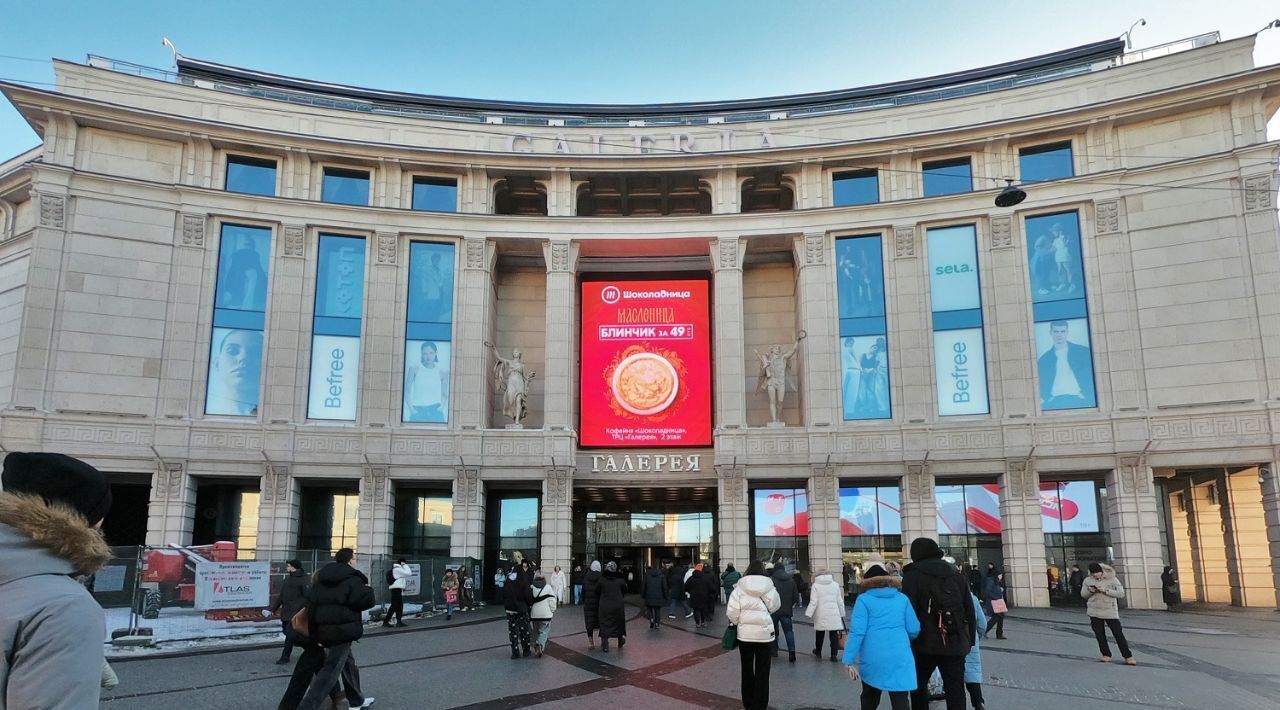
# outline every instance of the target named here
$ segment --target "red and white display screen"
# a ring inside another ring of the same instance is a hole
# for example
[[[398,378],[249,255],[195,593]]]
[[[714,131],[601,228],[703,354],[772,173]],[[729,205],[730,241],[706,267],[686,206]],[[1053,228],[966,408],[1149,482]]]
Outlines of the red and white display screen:
[[[706,446],[712,443],[712,408],[708,282],[704,280],[650,280],[642,281],[591,281],[582,283],[580,402],[580,445],[591,447],[663,447]]]

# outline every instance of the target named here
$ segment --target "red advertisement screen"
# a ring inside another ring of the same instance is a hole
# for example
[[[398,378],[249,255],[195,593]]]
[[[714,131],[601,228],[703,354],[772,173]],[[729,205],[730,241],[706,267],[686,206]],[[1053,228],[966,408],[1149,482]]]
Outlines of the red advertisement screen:
[[[651,447],[706,446],[712,444],[712,408],[708,282],[704,280],[661,280],[657,281],[594,281],[582,283],[581,369],[580,378],[580,442],[582,446]]]

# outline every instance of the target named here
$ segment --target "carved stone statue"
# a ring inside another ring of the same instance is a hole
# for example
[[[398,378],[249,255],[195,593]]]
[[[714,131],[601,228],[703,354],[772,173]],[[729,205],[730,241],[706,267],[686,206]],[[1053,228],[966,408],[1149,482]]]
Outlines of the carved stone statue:
[[[527,400],[529,385],[536,373],[523,362],[520,350],[513,350],[512,359],[506,359],[500,356],[495,346],[491,343],[487,343],[496,360],[494,367],[494,378],[496,391],[503,396],[503,414],[513,420],[509,428],[520,428],[522,421],[528,413]]]
[[[787,387],[786,378],[789,362],[796,354],[800,342],[806,337],[806,333],[802,330],[789,350],[783,351],[783,345],[774,345],[763,356],[758,350],[754,352],[759,359],[761,367],[760,388],[766,391],[769,399],[771,417],[770,426],[782,425],[779,415],[783,407]]]

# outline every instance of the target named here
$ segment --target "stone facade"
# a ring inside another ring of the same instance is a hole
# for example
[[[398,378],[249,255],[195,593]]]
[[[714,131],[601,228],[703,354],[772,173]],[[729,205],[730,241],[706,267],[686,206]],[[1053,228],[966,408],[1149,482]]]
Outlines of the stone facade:
[[[782,483],[809,492],[811,566],[840,567],[839,486],[865,480],[901,481],[903,539],[936,534],[934,488],[949,480],[983,479],[1000,485],[1003,543],[1015,603],[1045,605],[1039,481],[1088,473],[1106,481],[1110,537],[1134,607],[1159,607],[1159,510],[1153,476],[1189,466],[1266,465],[1263,498],[1273,549],[1280,549],[1275,473],[1280,442],[1280,248],[1277,237],[1275,165],[1280,146],[1265,139],[1265,123],[1280,102],[1280,67],[1252,67],[1252,37],[1003,91],[873,110],[689,128],[693,144],[720,150],[642,150],[666,134],[644,124],[600,130],[555,124],[533,130],[495,120],[471,130],[448,120],[350,112],[222,92],[194,82],[169,83],[59,61],[59,92],[6,85],[5,94],[44,136],[42,153],[0,165],[0,436],[7,450],[57,450],[85,458],[108,472],[152,475],[147,543],[187,543],[196,480],[242,480],[260,489],[259,546],[284,550],[296,544],[300,481],[351,480],[360,490],[359,547],[367,555],[390,552],[396,485],[433,482],[453,490],[452,553],[483,557],[487,498],[495,488],[520,486],[541,496],[540,544],[546,565],[570,563],[575,485],[717,486],[716,537],[720,561],[744,564],[751,553],[751,488]],[[715,444],[697,474],[631,474],[583,471],[577,443],[578,277],[609,268],[610,258],[679,259],[712,274]],[[1099,407],[1074,412],[1042,412],[1038,404],[1024,218],[1068,209],[1079,213]],[[204,415],[220,229],[227,223],[267,227],[273,236],[260,406],[254,417]],[[941,417],[935,402],[925,229],[956,224],[977,225],[991,402],[988,416]],[[310,321],[320,231],[364,236],[368,242],[359,411],[353,423],[307,420]],[[893,419],[843,422],[834,247],[838,236],[882,235]],[[408,244],[419,238],[457,244],[451,408],[447,426],[401,424]],[[650,171],[695,172],[712,193],[712,214],[648,219],[572,216],[580,173]],[[961,194],[924,198],[919,174],[923,161],[970,155],[975,176],[1018,176],[1018,149],[1063,140],[1072,146],[1075,177],[1032,185],[1027,201],[1011,209],[992,207],[998,181]],[[488,341],[505,354],[520,348],[537,373],[524,430],[507,429],[493,388]],[[805,330],[780,427],[770,427],[753,351],[790,340]],[[777,165],[796,194],[796,210],[739,215],[741,181],[762,163]],[[547,193],[549,217],[494,215],[494,185],[508,173],[530,174]],[[278,160],[276,198],[222,190],[229,153]],[[321,169],[334,165],[370,170],[369,206],[321,203]],[[457,214],[406,210],[414,175],[446,175],[458,182]],[[831,175],[851,167],[880,169],[880,203],[834,207]]]

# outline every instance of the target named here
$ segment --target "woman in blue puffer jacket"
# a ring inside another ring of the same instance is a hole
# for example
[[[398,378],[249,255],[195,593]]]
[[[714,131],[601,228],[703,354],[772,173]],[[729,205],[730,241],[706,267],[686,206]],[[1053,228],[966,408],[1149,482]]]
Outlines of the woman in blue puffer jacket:
[[[883,692],[888,691],[892,710],[908,710],[910,706],[910,691],[917,689],[916,672],[910,642],[920,634],[920,623],[909,600],[901,591],[901,580],[888,575],[882,566],[872,565],[864,574],[850,620],[849,635],[843,659],[853,680],[862,680],[861,707],[865,709],[878,707]]]
[[[964,681],[970,697],[973,710],[985,710],[985,705],[981,687],[982,675],[982,669],[979,638],[975,638],[974,644],[965,659]],[[986,618],[982,605],[977,596],[970,594],[975,610],[975,628],[985,628]],[[985,638],[985,634],[979,636]]]

